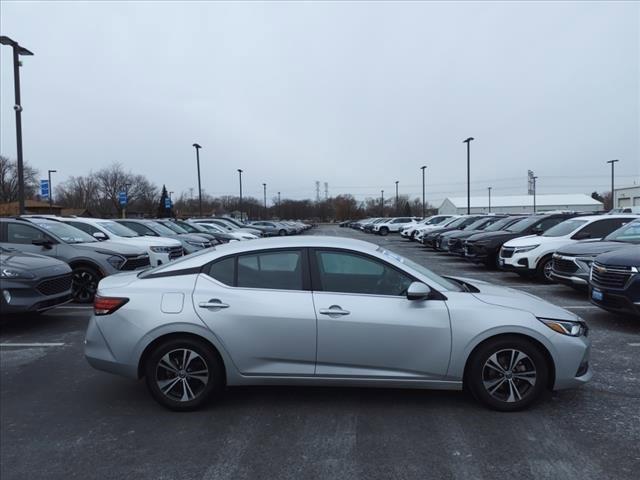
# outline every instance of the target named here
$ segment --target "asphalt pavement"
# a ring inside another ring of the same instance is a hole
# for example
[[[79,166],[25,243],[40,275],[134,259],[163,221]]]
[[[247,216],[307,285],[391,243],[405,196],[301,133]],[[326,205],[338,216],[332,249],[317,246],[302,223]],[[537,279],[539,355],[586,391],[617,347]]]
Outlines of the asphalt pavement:
[[[122,479],[469,479],[514,477],[520,479],[636,479],[640,468],[640,321],[613,315],[589,304],[585,295],[563,286],[535,284],[512,274],[486,270],[456,258],[424,249],[395,235],[381,237],[332,226],[320,226],[311,233],[361,238],[372,241],[423,264],[438,273],[481,279],[526,291],[580,314],[591,326],[593,381],[579,389],[554,393],[528,411],[507,414],[488,411],[463,393],[390,389],[336,388],[251,387],[228,389],[222,399],[197,412],[173,413],[157,405],[146,392],[145,384],[93,370],[83,358],[83,337],[91,309],[72,305],[42,315],[0,319],[0,479]]]

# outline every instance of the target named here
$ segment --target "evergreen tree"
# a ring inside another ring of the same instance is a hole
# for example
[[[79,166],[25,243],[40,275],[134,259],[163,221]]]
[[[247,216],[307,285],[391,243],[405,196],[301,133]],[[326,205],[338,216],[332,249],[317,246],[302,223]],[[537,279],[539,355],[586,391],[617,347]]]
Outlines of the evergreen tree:
[[[162,218],[173,217],[172,209],[172,205],[167,209],[167,201],[169,198],[167,190],[165,185],[163,185],[158,207],[157,212],[157,217]]]

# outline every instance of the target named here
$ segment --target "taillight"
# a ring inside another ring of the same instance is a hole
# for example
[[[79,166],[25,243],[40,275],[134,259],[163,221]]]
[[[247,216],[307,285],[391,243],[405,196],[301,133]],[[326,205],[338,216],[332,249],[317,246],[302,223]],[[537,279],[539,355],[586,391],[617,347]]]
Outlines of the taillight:
[[[121,307],[126,304],[129,300],[128,298],[116,297],[101,297],[96,295],[94,299],[94,315],[108,315],[114,312]]]

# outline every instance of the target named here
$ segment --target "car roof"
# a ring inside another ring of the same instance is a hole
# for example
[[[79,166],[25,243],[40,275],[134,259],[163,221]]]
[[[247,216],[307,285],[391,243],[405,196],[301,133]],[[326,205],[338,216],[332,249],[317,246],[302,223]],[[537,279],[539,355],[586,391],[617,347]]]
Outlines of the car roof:
[[[586,220],[590,222],[597,220],[601,220],[614,219],[619,218],[624,219],[626,218],[631,220],[640,218],[640,215],[628,214],[618,214],[616,215],[596,215],[580,216],[571,218],[571,220],[575,219],[580,220]]]

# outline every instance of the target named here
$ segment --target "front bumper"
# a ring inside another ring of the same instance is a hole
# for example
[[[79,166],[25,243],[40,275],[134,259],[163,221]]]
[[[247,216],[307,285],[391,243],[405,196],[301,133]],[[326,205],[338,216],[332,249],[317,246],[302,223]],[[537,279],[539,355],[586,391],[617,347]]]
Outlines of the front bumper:
[[[41,312],[67,303],[72,300],[71,283],[71,274],[67,275],[34,280],[22,280],[2,279],[0,291],[0,312],[4,314],[10,314],[32,312]],[[39,291],[40,286],[46,282],[55,281],[63,278],[69,283],[61,286],[62,291],[54,290],[54,294],[44,289],[45,294]],[[7,292],[10,299],[9,303],[4,293]]]
[[[604,287],[600,285],[592,283],[589,288],[589,298],[591,303],[605,310],[615,313],[634,316],[640,318],[640,275],[636,275],[636,278],[629,283],[624,289],[615,289]]]

